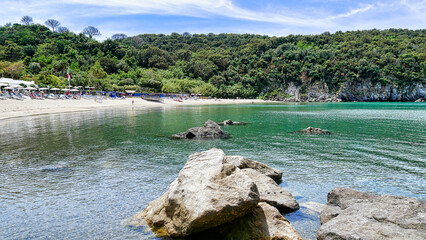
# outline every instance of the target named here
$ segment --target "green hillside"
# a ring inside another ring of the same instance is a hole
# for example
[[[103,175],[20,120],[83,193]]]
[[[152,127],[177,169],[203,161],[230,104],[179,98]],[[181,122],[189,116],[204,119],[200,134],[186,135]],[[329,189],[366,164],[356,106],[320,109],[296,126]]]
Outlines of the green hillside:
[[[47,85],[58,87],[67,85],[66,76],[68,64],[71,72],[71,85],[94,86],[98,89],[107,90],[138,89],[154,92],[173,92],[198,93],[219,97],[263,97],[268,98],[278,95],[284,96],[284,88],[291,82],[300,88],[301,93],[307,86],[317,83],[325,84],[331,93],[338,91],[343,83],[364,81],[402,86],[418,83],[426,83],[426,30],[417,30],[395,29],[325,33],[318,35],[290,35],[286,37],[274,37],[246,34],[182,34],[174,33],[170,35],[156,34],[144,34],[117,40],[109,40],[99,42],[84,35],[70,32],[57,33],[40,24],[30,25],[11,24],[0,27],[0,72],[6,77],[34,80],[41,86]]]

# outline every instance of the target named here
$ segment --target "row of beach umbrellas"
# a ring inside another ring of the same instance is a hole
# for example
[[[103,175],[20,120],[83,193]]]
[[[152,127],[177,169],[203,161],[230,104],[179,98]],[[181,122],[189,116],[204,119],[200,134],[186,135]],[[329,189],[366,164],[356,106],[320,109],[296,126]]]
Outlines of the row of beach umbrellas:
[[[47,88],[45,87],[41,88],[27,87],[18,86],[14,87],[10,87],[6,84],[2,83],[0,83],[0,87],[7,86],[2,89],[8,90],[19,89],[32,90],[30,91],[37,90],[44,91],[48,90],[55,91],[62,91],[66,92],[67,91],[74,92],[78,92],[81,87],[82,89],[82,86],[78,86],[73,88],[74,89],[70,89],[64,88],[65,89],[53,88]],[[84,88],[93,90],[95,88],[93,87],[86,87]]]

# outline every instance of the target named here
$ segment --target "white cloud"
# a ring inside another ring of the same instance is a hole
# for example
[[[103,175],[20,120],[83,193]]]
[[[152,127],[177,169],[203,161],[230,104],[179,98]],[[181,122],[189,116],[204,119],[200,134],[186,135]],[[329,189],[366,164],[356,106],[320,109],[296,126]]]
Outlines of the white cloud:
[[[346,13],[339,14],[335,16],[332,16],[328,19],[332,20],[340,18],[345,18],[350,17],[357,14],[366,12],[373,9],[374,7],[374,6],[370,4],[368,5],[360,8],[354,9]]]

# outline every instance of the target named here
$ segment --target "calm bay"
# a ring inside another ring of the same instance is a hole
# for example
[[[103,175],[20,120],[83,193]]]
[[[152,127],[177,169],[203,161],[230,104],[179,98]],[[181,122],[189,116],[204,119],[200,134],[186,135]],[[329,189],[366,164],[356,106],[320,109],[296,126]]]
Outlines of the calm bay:
[[[269,104],[205,106],[182,106],[170,108],[141,108],[107,109],[86,112],[53,114],[4,120],[0,122],[0,217],[0,239],[145,239],[154,238],[151,234],[140,229],[132,229],[124,226],[124,220],[139,211],[167,190],[170,183],[174,180],[190,154],[215,147],[222,149],[229,155],[241,155],[267,164],[284,172],[281,187],[288,189],[296,198],[299,203],[314,202],[325,204],[327,194],[333,187],[341,186],[373,193],[399,195],[426,199],[426,103],[311,103],[307,104]],[[208,119],[219,121],[229,119],[250,123],[242,126],[228,126],[223,129],[233,136],[228,139],[205,141],[173,140],[169,136],[195,126],[200,126]],[[303,206],[299,211],[285,215],[305,239],[314,239],[319,226],[319,213]],[[330,130],[333,135],[307,135],[290,133],[310,126]]]

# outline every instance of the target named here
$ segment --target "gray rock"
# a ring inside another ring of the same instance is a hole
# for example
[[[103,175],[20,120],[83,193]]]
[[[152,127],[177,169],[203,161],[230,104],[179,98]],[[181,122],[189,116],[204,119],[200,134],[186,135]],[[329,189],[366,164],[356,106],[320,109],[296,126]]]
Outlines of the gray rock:
[[[185,236],[221,225],[234,220],[248,213],[252,212],[259,202],[259,193],[256,184],[242,171],[233,164],[226,162],[226,156],[222,150],[218,149],[212,149],[208,151],[192,154],[178,176],[170,186],[169,190],[161,197],[151,202],[145,210],[131,218],[130,222],[132,226],[144,226],[144,221],[158,237],[168,236],[173,237],[178,237]]]
[[[250,168],[255,170],[269,177],[278,182],[282,180],[282,173],[279,169],[275,169],[263,163],[256,161],[240,156],[226,156],[226,161],[233,164],[237,167],[241,169]]]
[[[254,211],[236,220],[221,227],[219,231],[225,236],[220,239],[231,240],[250,240],[254,239],[271,240],[303,240],[298,233],[285,217],[284,218],[276,208],[265,203],[259,203],[259,204],[254,210]]]
[[[322,135],[330,135],[331,133],[330,131],[322,130],[321,128],[317,128],[309,127],[308,128],[294,132],[293,133],[309,134]]]
[[[245,125],[248,123],[236,121],[233,121],[229,119],[230,120],[226,120],[222,122],[218,122],[217,124],[222,126],[233,125]]]
[[[295,211],[299,209],[299,205],[292,194],[284,189],[280,188],[280,186],[273,180],[267,176],[253,169],[249,168],[241,169],[257,186],[259,193],[260,201],[265,202],[275,207],[282,213],[287,213]]]
[[[344,188],[334,188],[328,195],[328,202],[326,208],[322,211],[320,220],[322,225],[317,233],[318,240],[326,240],[331,239],[336,240],[355,239],[408,239],[412,240],[421,239],[426,239],[426,202],[418,199],[405,197],[385,195],[375,195]]]
[[[211,139],[226,138],[230,136],[227,132],[223,131],[220,126],[216,123],[210,120],[209,120],[205,122],[203,127],[194,127],[189,129],[185,132],[179,133],[172,136],[172,138],[181,139]]]
[[[223,125],[232,125],[235,123],[231,120],[225,120],[224,122],[223,120]]]

